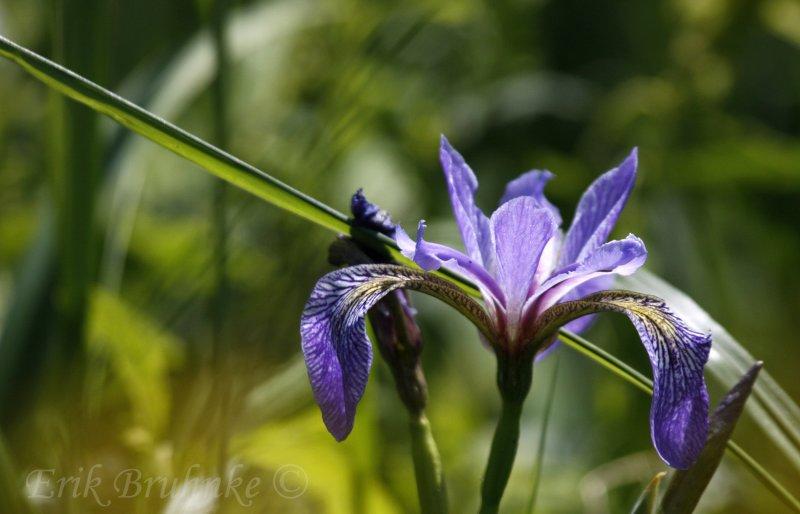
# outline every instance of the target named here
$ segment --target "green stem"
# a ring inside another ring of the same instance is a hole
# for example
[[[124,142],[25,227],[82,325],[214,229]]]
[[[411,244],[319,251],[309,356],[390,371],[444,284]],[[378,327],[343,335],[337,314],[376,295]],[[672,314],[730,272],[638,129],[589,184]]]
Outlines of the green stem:
[[[518,445],[522,407],[522,401],[504,399],[500,417],[495,432],[482,486],[482,500],[479,514],[493,514],[498,512],[501,499],[510,476]]]
[[[553,406],[559,367],[560,352],[554,356],[555,362],[542,419],[542,427],[538,444],[537,451],[532,474],[532,490],[528,505],[526,512],[530,514],[534,514],[537,499],[543,464],[546,441],[549,425],[550,416]]]
[[[448,512],[447,497],[442,464],[438,449],[433,437],[430,423],[424,412],[420,411],[416,414],[411,414],[409,427],[411,436],[412,453],[421,514],[444,514]]]
[[[520,421],[523,405],[531,386],[533,369],[533,355],[510,354],[500,351],[497,355],[498,363],[497,382],[502,398],[501,414],[495,431],[482,485],[480,514],[493,514],[498,512],[500,503],[511,473],[517,450],[520,430]]]
[[[217,468],[218,476],[224,479],[227,475],[228,454],[230,386],[227,375],[228,355],[224,350],[224,346],[227,312],[229,301],[229,286],[227,272],[228,250],[226,213],[227,209],[227,184],[221,180],[214,180],[211,191],[213,252],[214,270],[214,290],[211,305],[212,331],[212,357],[215,367],[219,398],[218,412],[219,422],[219,445],[217,451]],[[227,41],[226,21],[228,8],[228,0],[214,0],[211,9],[210,25],[216,57],[216,75],[212,85],[213,122],[215,144],[222,149],[227,149],[229,140],[228,134],[227,83],[229,56]]]

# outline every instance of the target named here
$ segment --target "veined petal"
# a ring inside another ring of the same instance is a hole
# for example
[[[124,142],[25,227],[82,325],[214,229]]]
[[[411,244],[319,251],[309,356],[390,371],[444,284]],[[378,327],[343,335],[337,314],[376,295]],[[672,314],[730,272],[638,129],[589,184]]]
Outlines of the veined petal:
[[[582,260],[606,241],[624,206],[634,185],[637,166],[637,149],[634,148],[630,155],[617,167],[602,175],[592,183],[583,195],[576,209],[574,218],[565,238],[559,262],[563,266]]]
[[[500,201],[500,205],[504,204],[516,198],[525,196],[533,198],[536,202],[538,206],[547,208],[551,211],[559,226],[562,220],[558,208],[551,203],[547,199],[544,194],[544,189],[546,185],[555,175],[547,170],[532,170],[521,175],[507,184],[505,191]]]
[[[509,201],[500,206],[493,214],[490,221],[495,238],[497,278],[500,286],[506,297],[506,307],[512,324],[517,319],[530,290],[535,287],[534,278],[539,265],[541,255],[557,229],[557,221],[549,209],[539,206],[534,197],[522,196]]]
[[[425,221],[421,220],[418,225],[416,243],[398,224],[395,234],[395,239],[403,255],[412,260],[426,271],[433,271],[443,267],[463,275],[474,282],[486,300],[494,305],[505,306],[505,296],[498,284],[486,269],[466,255],[459,251],[442,244],[430,243],[423,238],[426,227]]]
[[[542,314],[536,332],[538,341],[545,341],[567,322],[587,314],[608,311],[623,313],[631,320],[645,347],[652,367],[654,387],[650,417],[652,441],[661,458],[672,467],[682,469],[690,467],[703,449],[708,431],[708,394],[702,371],[708,359],[711,343],[710,336],[692,330],[657,297],[626,291],[603,291],[579,300],[557,304]]]
[[[372,361],[372,349],[366,334],[365,315],[371,307],[388,293],[401,288],[414,289],[436,297],[455,307],[476,325],[487,337],[491,338],[490,322],[482,307],[451,283],[426,273],[395,265],[365,264],[336,270],[322,277],[317,283],[305,307],[300,324],[302,348],[315,400],[320,407],[325,425],[337,440],[342,441],[352,430],[357,405],[363,395]]]
[[[615,279],[613,274],[599,276],[577,286],[562,297],[562,301],[567,301],[576,300],[600,291],[611,289]],[[595,319],[595,315],[590,315],[574,320],[563,327],[574,333],[579,334],[587,330],[593,323]]]
[[[442,135],[440,149],[440,160],[445,176],[454,216],[460,232],[469,257],[491,273],[494,266],[494,248],[488,217],[476,206],[474,196],[478,186],[476,177],[461,155],[451,146],[446,138]]]
[[[647,257],[647,252],[641,239],[630,234],[625,239],[613,241],[604,244],[585,257],[582,261],[572,264],[555,273],[539,287],[537,295],[532,297],[525,306],[526,317],[531,314],[535,317],[559,301],[568,293],[575,288],[592,280],[608,274],[630,275],[643,265]]]

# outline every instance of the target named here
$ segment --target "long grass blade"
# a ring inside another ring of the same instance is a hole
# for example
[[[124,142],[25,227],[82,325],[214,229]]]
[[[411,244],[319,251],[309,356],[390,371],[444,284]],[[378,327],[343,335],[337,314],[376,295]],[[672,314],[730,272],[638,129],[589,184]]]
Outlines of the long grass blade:
[[[77,101],[111,118],[122,125],[195,164],[224,180],[280,208],[337,233],[351,233],[366,243],[387,249],[398,262],[414,265],[411,261],[401,255],[394,241],[388,237],[375,231],[351,228],[347,218],[344,214],[168,122],[77,74],[5,38],[0,35],[0,55],[14,62],[46,85]],[[478,291],[472,284],[453,272],[441,272],[472,295],[479,296]]]
[[[214,180],[211,192],[211,235],[214,241],[213,251],[214,271],[214,289],[210,305],[212,325],[212,361],[216,367],[215,377],[218,400],[218,434],[217,469],[219,476],[224,476],[228,465],[228,450],[230,431],[229,427],[231,386],[228,376],[229,368],[228,353],[223,346],[226,333],[226,325],[229,301],[229,286],[227,266],[228,258],[227,193],[227,182]],[[216,74],[212,86],[212,108],[215,142],[220,148],[227,148],[229,143],[228,130],[228,91],[229,51],[227,26],[228,18],[229,0],[213,0],[211,9],[210,24],[214,44],[216,61]]]
[[[542,419],[542,425],[537,446],[537,451],[532,472],[532,488],[526,512],[530,514],[534,513],[539,490],[548,430],[550,417],[554,400],[558,375],[560,358],[560,353],[554,356],[555,361],[551,379],[547,393],[546,402]]]
[[[652,395],[652,381],[620,360],[583,338],[563,329],[559,331],[559,339],[569,347],[590,358],[605,368],[646,393]],[[773,476],[750,455],[733,441],[729,440],[727,444],[727,450],[740,459],[748,470],[771,492],[795,512],[800,513],[800,502]]]
[[[16,63],[45,84],[67,96],[113,119],[119,123],[179,155],[195,163],[219,177],[277,206],[329,229],[339,232],[347,232],[349,228],[344,214],[320,202],[168,122],[61,66],[0,36],[0,55]]]

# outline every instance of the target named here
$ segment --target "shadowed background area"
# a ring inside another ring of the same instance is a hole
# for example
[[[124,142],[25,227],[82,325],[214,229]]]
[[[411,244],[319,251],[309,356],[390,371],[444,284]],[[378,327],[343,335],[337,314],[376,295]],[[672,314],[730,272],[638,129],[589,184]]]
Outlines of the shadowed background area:
[[[797,328],[800,294],[800,5],[790,0],[674,0],[653,2],[552,0],[387,2],[366,0],[230,2],[176,0],[4,0],[0,5],[0,33],[57,61],[344,212],[359,186],[408,230],[425,217],[430,241],[458,242],[436,150],[441,132],[462,152],[480,179],[479,202],[491,212],[507,181],[534,167],[557,174],[546,191],[568,221],[584,187],[639,146],[639,181],[614,235],[638,234],[649,248],[648,268],[691,296],[755,356],[794,399],[799,398]],[[299,356],[299,314],[316,279],[331,268],[325,261],[331,234],[220,183],[184,160],[56,96],[4,60],[0,69],[0,495],[22,488],[34,499],[18,511],[183,513],[244,512],[396,513],[417,509],[404,413],[385,365],[378,358],[351,437],[340,445],[324,429]],[[542,513],[626,513],[645,484],[663,467],[649,441],[649,398],[569,349],[561,349],[536,511]],[[494,384],[494,360],[468,323],[441,303],[415,296],[422,326],[433,430],[441,449],[454,513],[477,510],[479,481],[500,402]],[[503,506],[506,512],[523,512],[527,501],[555,355],[536,366],[517,462]],[[710,513],[789,512],[734,460],[726,457],[699,510]],[[586,336],[649,375],[647,360],[634,331],[622,317],[603,316]],[[800,469],[765,440],[751,419],[742,421],[735,438],[800,496]],[[187,477],[225,475],[257,480],[257,495],[215,498],[207,489],[187,487]],[[126,469],[163,480],[149,491],[123,498],[118,479]],[[59,488],[57,477],[86,477],[93,465],[102,480],[96,496]],[[227,35],[222,81],[218,76],[214,32],[224,16]],[[36,469],[53,469],[52,480],[26,481]],[[171,494],[159,494],[161,484],[174,482]]]

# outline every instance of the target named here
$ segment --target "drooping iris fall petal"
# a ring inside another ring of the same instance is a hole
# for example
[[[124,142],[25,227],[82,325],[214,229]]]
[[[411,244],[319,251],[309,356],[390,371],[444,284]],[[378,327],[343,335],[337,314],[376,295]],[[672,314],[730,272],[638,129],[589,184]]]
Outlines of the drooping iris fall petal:
[[[628,317],[636,329],[648,355],[652,368],[654,387],[650,414],[651,434],[654,446],[663,460],[673,468],[684,469],[692,465],[702,451],[708,430],[708,394],[702,370],[708,359],[711,343],[710,335],[692,330],[666,306],[663,300],[652,296],[626,291],[603,291],[580,300],[561,303],[544,312],[540,318],[539,337],[548,337],[567,322],[587,314],[605,311],[620,312]]]
[[[340,269],[323,276],[316,284],[302,314],[300,326],[302,350],[315,399],[321,410],[324,423],[332,435],[339,441],[343,440],[352,429],[357,405],[364,393],[372,361],[372,349],[366,333],[365,315],[378,301],[391,292],[401,288],[417,290],[436,297],[455,307],[485,333],[489,333],[489,320],[481,307],[451,283],[422,272],[396,265],[376,264],[364,264]]]

